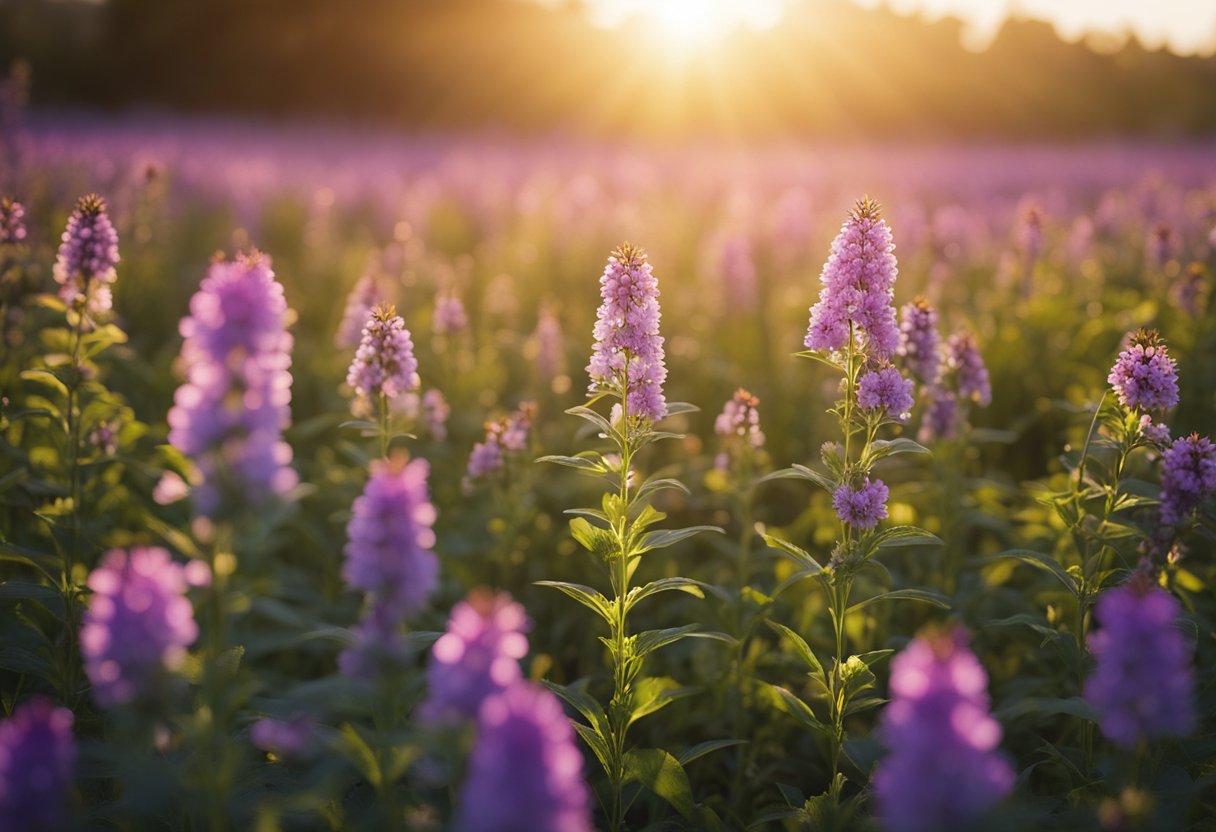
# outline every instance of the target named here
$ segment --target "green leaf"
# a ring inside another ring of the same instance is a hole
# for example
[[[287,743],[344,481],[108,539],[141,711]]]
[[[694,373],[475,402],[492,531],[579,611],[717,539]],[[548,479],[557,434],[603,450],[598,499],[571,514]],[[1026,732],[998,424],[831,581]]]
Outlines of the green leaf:
[[[638,720],[660,710],[675,701],[699,692],[701,688],[680,686],[675,680],[668,677],[648,677],[637,682],[632,691],[632,704],[628,724],[631,725]]]
[[[1079,595],[1079,587],[1075,578],[1057,561],[1049,555],[1031,550],[1023,549],[1010,549],[983,559],[983,562],[992,562],[999,559],[1013,558],[1033,566],[1052,575],[1066,588],[1075,595]]]
[[[20,647],[9,646],[0,649],[0,669],[20,674],[33,675],[48,679],[52,678],[53,671],[50,663],[42,657],[26,649]]]
[[[685,414],[699,412],[700,408],[690,403],[684,402],[668,402],[666,408],[665,418]]]
[[[594,611],[607,622],[611,623],[613,619],[613,610],[610,602],[604,595],[594,588],[579,584],[557,581],[538,581],[535,585],[556,588]]]
[[[573,456],[551,455],[543,456],[534,461],[538,463],[551,463],[573,468],[595,474],[607,473],[609,469],[604,463],[601,456],[597,453],[592,456]]]
[[[686,766],[690,763],[702,757],[719,750],[730,747],[748,744],[748,740],[732,739],[720,739],[703,742],[693,746],[680,755],[678,759],[681,765]]]
[[[645,631],[637,635],[634,647],[634,654],[637,658],[641,658],[658,649],[684,639],[699,628],[700,624],[690,624],[677,627]]]
[[[36,368],[38,369],[31,369],[21,372],[21,378],[32,381],[40,382],[53,388],[62,395],[66,396],[68,393],[68,387],[60,377],[61,373],[57,373],[46,369]]]
[[[686,495],[691,495],[690,489],[679,480],[674,478],[659,478],[646,481],[637,493],[637,499],[643,499],[652,494],[662,490],[668,489],[677,490]]]
[[[13,580],[0,583],[0,602],[9,601],[35,601],[57,609],[62,607],[62,597],[59,591],[47,586],[30,582]]]
[[[669,753],[661,749],[632,749],[625,756],[625,781],[638,783],[665,800],[683,816],[692,821],[695,810],[690,784],[682,765]]]
[[[338,748],[368,782],[372,787],[378,787],[381,781],[381,773],[377,757],[367,740],[356,726],[346,723],[341,726]]]
[[[806,727],[830,736],[830,729],[817,719],[808,705],[786,688],[777,685],[769,684],[769,689],[775,696],[775,704],[782,710],[793,717]]]
[[[891,455],[910,453],[919,454],[930,454],[929,449],[910,439],[902,437],[891,440],[876,440],[869,445],[867,456],[868,461],[872,462]]]
[[[908,588],[890,591],[873,596],[849,607],[846,611],[846,615],[855,613],[877,602],[891,600],[911,600],[930,604],[943,609],[950,609],[949,599],[939,593],[917,588]]]
[[[1003,721],[1015,719],[1025,716],[1033,716],[1044,717],[1062,715],[1072,716],[1093,722],[1097,721],[1097,715],[1092,706],[1080,697],[1061,698],[1047,697],[1031,697],[1029,698],[1020,698],[995,710],[993,714],[996,718]]]
[[[765,533],[761,535],[769,547],[779,551],[791,558],[808,572],[815,574],[823,571],[822,566],[807,552],[794,544],[770,534]]]
[[[838,362],[831,359],[829,354],[821,353],[817,351],[805,350],[793,354],[797,357],[800,357],[815,361],[837,370],[844,371],[845,367]]]
[[[627,612],[640,601],[652,595],[667,591],[682,591],[701,599],[705,597],[705,585],[698,581],[681,577],[670,577],[653,581],[643,586],[630,590],[625,603]]]
[[[646,533],[638,544],[631,548],[631,555],[638,555],[654,549],[664,548],[704,532],[710,532],[725,533],[721,527],[703,525],[679,529],[661,530]]]
[[[862,546],[867,549],[888,548],[921,545],[942,545],[942,540],[928,531],[915,526],[907,525],[900,525],[884,529],[871,536]]]
[[[807,665],[811,672],[822,680],[826,682],[826,676],[824,668],[807,643],[802,637],[790,628],[775,621],[767,620],[766,623],[773,629],[791,642],[799,656]]]
[[[609,725],[607,717],[599,703],[584,691],[575,687],[562,685],[542,679],[542,684],[581,714],[588,722],[593,731],[602,738],[606,738],[609,732]]]
[[[603,435],[610,436],[616,435],[610,423],[605,417],[588,407],[584,406],[576,406],[565,411],[567,414],[577,416],[589,422],[598,428]]]
[[[618,544],[616,538],[610,531],[594,526],[583,517],[575,517],[568,522],[573,538],[594,555],[606,560],[618,554]]]
[[[760,483],[782,479],[799,479],[809,481],[819,486],[831,494],[836,488],[836,483],[827,476],[803,465],[795,464],[789,468],[783,469],[764,476],[756,481]]]
[[[572,720],[572,724],[579,735],[587,744],[595,755],[606,773],[611,770],[610,757],[610,750],[605,739],[598,734],[592,726]]]

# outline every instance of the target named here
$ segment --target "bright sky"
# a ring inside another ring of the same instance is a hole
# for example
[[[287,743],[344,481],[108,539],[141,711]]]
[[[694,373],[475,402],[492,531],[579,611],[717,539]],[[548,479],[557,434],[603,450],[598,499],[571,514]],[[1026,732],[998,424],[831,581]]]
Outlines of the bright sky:
[[[1043,19],[1053,23],[1062,37],[1074,40],[1092,32],[1119,36],[1131,29],[1150,48],[1165,45],[1182,54],[1216,53],[1216,0],[855,0],[865,6],[887,5],[902,13],[923,13],[932,18],[949,15],[965,20],[969,25],[966,37],[969,47],[982,48],[990,41],[1004,19],[1011,14]],[[601,24],[611,26],[635,15],[647,16],[688,41],[707,40],[739,26],[764,29],[779,23],[784,5],[815,0],[591,0],[592,16]]]

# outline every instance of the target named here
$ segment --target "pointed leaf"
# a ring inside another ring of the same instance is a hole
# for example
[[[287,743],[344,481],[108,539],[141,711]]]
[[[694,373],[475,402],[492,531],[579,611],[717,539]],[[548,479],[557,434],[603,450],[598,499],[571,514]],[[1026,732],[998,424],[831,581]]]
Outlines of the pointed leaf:
[[[670,577],[653,581],[641,587],[632,589],[626,599],[626,612],[642,600],[652,595],[667,591],[682,591],[699,598],[704,598],[706,585],[691,579],[680,577]]]
[[[797,546],[781,538],[766,533],[761,535],[768,546],[781,552],[792,559],[812,575],[823,571],[822,566],[809,553]]]
[[[944,609],[950,609],[949,599],[939,593],[917,588],[909,588],[890,591],[871,597],[851,606],[847,609],[846,614],[852,614],[880,601],[895,600],[911,600],[929,604]]]
[[[1050,574],[1076,596],[1079,590],[1076,579],[1057,561],[1049,555],[1028,549],[1010,549],[983,559],[984,563],[1006,558],[1014,558],[1037,568]]]
[[[781,710],[792,716],[805,726],[813,730],[829,735],[829,729],[815,717],[809,706],[789,690],[783,687],[770,684],[769,688],[775,695],[775,702]]]
[[[695,809],[690,784],[682,766],[672,755],[661,749],[634,749],[625,754],[625,782],[637,782],[668,802],[686,819],[693,820]]]
[[[584,691],[575,687],[562,685],[545,680],[541,680],[543,685],[576,710],[586,719],[593,730],[602,738],[607,738],[609,723],[606,715],[599,703]]]
[[[720,739],[703,742],[693,746],[680,755],[678,759],[681,765],[685,766],[694,761],[715,751],[730,747],[748,744],[748,740],[732,739]]]
[[[594,588],[579,584],[557,581],[538,581],[535,585],[556,588],[594,611],[602,618],[610,623],[613,619],[613,610],[610,602],[604,595]]]
[[[710,532],[725,533],[722,528],[714,526],[696,526],[681,529],[661,530],[645,533],[640,542],[631,549],[631,554],[638,555],[654,549],[664,548],[704,532]]]
[[[639,658],[643,657],[657,649],[679,641],[688,636],[699,628],[700,624],[691,624],[678,627],[645,631],[637,635],[634,650],[634,655]]]
[[[789,640],[794,646],[797,653],[813,674],[817,674],[822,679],[826,679],[824,668],[807,643],[801,636],[788,627],[772,620],[765,621],[770,627]]]

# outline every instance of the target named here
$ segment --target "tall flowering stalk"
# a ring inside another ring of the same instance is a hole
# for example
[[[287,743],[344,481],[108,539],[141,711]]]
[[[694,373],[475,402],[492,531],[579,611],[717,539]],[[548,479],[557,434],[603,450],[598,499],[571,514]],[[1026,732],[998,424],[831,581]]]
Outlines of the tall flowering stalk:
[[[69,828],[71,793],[77,751],[73,732],[74,714],[66,708],[56,706],[46,698],[38,697],[23,704],[7,719],[0,723],[0,818],[5,829],[44,832]]]
[[[637,719],[670,703],[669,681],[640,677],[647,654],[692,635],[698,625],[631,633],[629,614],[640,601],[662,591],[679,590],[703,596],[700,583],[675,576],[632,588],[631,581],[644,553],[668,546],[714,527],[646,531],[666,516],[649,504],[656,491],[685,487],[673,478],[642,477],[635,467],[637,454],[650,443],[676,435],[655,430],[654,424],[666,416],[694,412],[692,405],[667,402],[662,388],[666,377],[657,280],[643,250],[626,243],[612,254],[600,280],[602,301],[594,329],[595,343],[587,370],[590,377],[588,406],[605,399],[613,402],[609,417],[585,405],[566,411],[591,423],[616,447],[612,456],[589,450],[574,456],[546,456],[539,460],[569,466],[615,484],[599,508],[576,509],[570,525],[574,538],[591,552],[607,573],[611,597],[589,586],[551,581],[539,582],[556,588],[593,610],[608,626],[607,644],[612,666],[613,691],[607,710],[585,693],[555,685],[551,686],[588,721],[575,726],[606,771],[609,783],[609,828],[622,830],[629,805],[623,792],[626,784],[654,766],[673,766],[680,775],[647,784],[686,816],[692,813],[692,799],[680,764],[664,750],[630,748],[627,738],[628,727]]]
[[[765,535],[766,543],[793,559],[800,566],[799,578],[816,577],[827,595],[834,636],[834,663],[829,672],[798,633],[778,624],[777,630],[794,644],[828,703],[828,723],[822,722],[807,705],[784,687],[774,689],[785,709],[809,727],[826,735],[829,742],[831,773],[828,794],[834,805],[841,804],[846,778],[841,768],[845,716],[875,706],[879,700],[865,692],[873,688],[875,678],[868,666],[886,653],[851,656],[846,652],[846,618],[849,612],[886,598],[918,600],[945,606],[940,596],[913,588],[889,591],[851,606],[855,578],[866,562],[884,546],[937,541],[935,537],[911,526],[899,526],[879,531],[878,525],[887,515],[888,487],[874,475],[874,465],[885,457],[899,453],[927,453],[923,447],[907,439],[881,440],[876,437],[883,427],[905,422],[913,403],[913,384],[888,362],[900,349],[900,333],[892,301],[897,269],[891,230],[881,217],[879,205],[867,197],[857,204],[834,241],[822,272],[820,299],[812,308],[803,356],[822,362],[841,374],[841,397],[830,412],[837,417],[843,441],[825,443],[820,454],[828,474],[800,465],[771,474],[769,478],[799,478],[815,483],[829,492],[839,523],[836,545],[826,565],[798,546],[772,535]]]
[[[348,371],[347,385],[352,388],[357,397],[354,409],[357,414],[366,413],[374,407],[377,417],[376,423],[355,422],[350,424],[367,428],[379,438],[380,457],[387,457],[390,444],[395,437],[392,424],[393,402],[402,396],[414,393],[421,387],[411,334],[392,304],[380,303],[371,312],[363,328],[362,338]]]

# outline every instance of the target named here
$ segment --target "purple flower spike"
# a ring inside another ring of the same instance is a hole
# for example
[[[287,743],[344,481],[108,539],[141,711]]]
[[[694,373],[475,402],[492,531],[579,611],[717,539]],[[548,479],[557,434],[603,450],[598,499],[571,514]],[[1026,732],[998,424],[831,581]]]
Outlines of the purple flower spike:
[[[842,522],[859,529],[870,529],[877,525],[878,521],[888,516],[886,503],[889,493],[887,486],[879,479],[872,480],[867,477],[861,486],[855,490],[848,483],[838,486],[833,495],[833,507],[838,517]]]
[[[0,198],[0,245],[6,244],[13,245],[23,242],[27,235],[24,219],[25,212],[22,204],[7,196]]]
[[[184,594],[189,584],[185,568],[172,560],[167,550],[155,547],[142,547],[129,550],[110,550],[89,577],[88,584],[93,593],[82,622],[80,642],[85,669],[93,685],[93,697],[102,707],[111,708],[153,694],[166,673],[179,669],[185,660],[187,649],[199,636],[191,604]]]
[[[991,403],[992,390],[988,371],[979,350],[974,337],[968,333],[961,333],[950,336],[947,343],[947,366],[957,373],[957,391],[960,398],[969,399],[985,407]]]
[[[660,314],[658,285],[644,251],[627,243],[611,255],[600,281],[602,302],[594,329],[595,344],[587,370],[591,379],[589,393],[613,392],[624,394],[628,417],[659,421],[667,412],[662,386],[666,378],[664,339],[659,333]]]
[[[0,824],[5,829],[26,832],[50,832],[67,828],[69,798],[76,758],[76,747],[72,732],[74,719],[71,710],[55,706],[49,699],[38,697],[22,705],[6,720],[0,723]]]
[[[1189,436],[1179,438],[1163,453],[1161,491],[1161,522],[1167,526],[1175,526],[1181,523],[1210,495],[1216,491],[1216,446],[1207,438],[1196,433]]]
[[[968,829],[976,819],[1013,790],[1014,778],[1012,767],[998,749],[1002,728],[990,715],[986,673],[967,643],[966,633],[959,626],[952,631],[915,638],[893,661],[890,684],[891,700],[880,720],[879,735],[890,752],[874,773],[873,782],[878,814],[888,832],[933,832],[950,829]]]
[[[955,438],[958,433],[960,417],[958,399],[953,392],[937,388],[929,388],[927,395],[927,401],[918,437],[921,442],[926,442],[941,439],[947,440]]]
[[[860,378],[857,397],[858,405],[864,410],[883,410],[894,420],[904,423],[909,417],[914,401],[912,393],[915,384],[910,380],[904,379],[899,370],[893,367],[867,372]]]
[[[759,399],[744,389],[739,389],[725,404],[723,411],[715,420],[715,433],[724,437],[740,437],[751,447],[759,448],[765,444],[765,434],[760,430]]]
[[[925,298],[918,298],[902,308],[900,315],[900,345],[898,353],[908,371],[926,385],[932,386],[937,383],[941,372],[940,337],[936,328],[938,315]]]
[[[1175,363],[1168,353],[1162,340],[1156,331],[1140,330],[1131,336],[1128,347],[1121,351],[1107,379],[1124,407],[1131,409],[1152,410],[1167,410],[1177,405],[1179,396],[1178,381]]]
[[[111,285],[117,280],[115,267],[119,260],[118,236],[107,214],[104,200],[91,193],[79,200],[68,221],[53,269],[53,278],[60,284],[59,297],[69,307],[77,308],[95,317],[108,312],[112,307]]]
[[[591,832],[590,792],[583,778],[583,757],[575,742],[573,730],[557,697],[541,687],[521,681],[485,700],[479,711],[476,743],[472,752],[468,775],[459,802],[454,828],[458,832]]]
[[[898,273],[891,230],[881,217],[878,204],[867,198],[859,202],[833,242],[830,255],[821,272],[822,287],[817,305],[811,308],[810,323],[804,342],[806,347],[813,350],[840,351],[848,345],[851,323],[855,334],[861,337],[861,345],[873,359],[887,359],[899,348],[900,336],[892,303],[894,283]]]
[[[383,293],[375,277],[369,274],[359,279],[348,296],[342,320],[335,338],[336,346],[345,349],[357,348],[361,340],[364,326],[367,322],[373,310],[383,299]]]
[[[1140,740],[1187,735],[1194,730],[1196,721],[1190,645],[1176,625],[1181,607],[1173,596],[1154,584],[1148,573],[1138,571],[1128,583],[1100,594],[1095,609],[1095,617],[1101,628],[1088,639],[1097,664],[1084,689],[1085,698],[1098,711],[1101,730],[1110,740],[1127,749],[1135,746]]]
[[[347,384],[363,399],[377,399],[381,394],[392,400],[401,394],[416,391],[420,385],[418,366],[410,333],[401,317],[397,315],[394,305],[382,303],[373,310],[363,329],[362,339],[348,371]]]
[[[529,650],[525,633],[529,625],[524,609],[504,593],[495,594],[485,590],[475,590],[468,599],[453,608],[446,632],[433,646],[427,673],[429,696],[419,713],[426,720],[474,719],[485,698],[502,691],[523,678],[519,662]]]
[[[175,403],[168,416],[170,443],[196,463],[203,478],[195,493],[195,510],[205,516],[263,503],[294,488],[299,479],[290,465],[293,451],[282,439],[282,431],[290,422],[292,336],[285,330],[289,312],[281,285],[276,281],[268,258],[255,252],[232,261],[216,260],[190,302],[190,313],[179,326],[184,340],[181,354],[186,380],[175,394]]]

